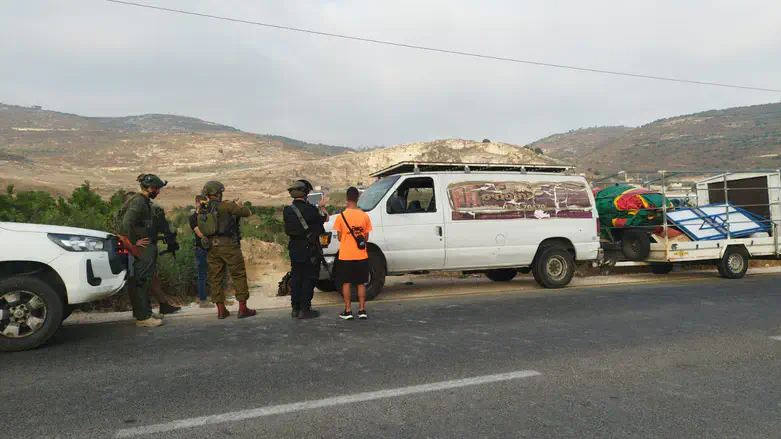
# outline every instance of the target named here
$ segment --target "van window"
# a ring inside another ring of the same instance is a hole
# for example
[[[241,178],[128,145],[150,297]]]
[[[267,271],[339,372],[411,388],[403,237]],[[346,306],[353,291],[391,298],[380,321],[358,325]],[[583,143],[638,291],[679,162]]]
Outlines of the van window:
[[[395,175],[387,177],[378,180],[368,187],[360,196],[357,206],[360,209],[366,212],[370,211],[376,207],[377,205],[383,198],[388,191],[398,180],[401,176]]]
[[[390,214],[410,214],[436,212],[436,204],[433,179],[429,177],[416,177],[405,180],[392,194],[387,203],[387,212]]]

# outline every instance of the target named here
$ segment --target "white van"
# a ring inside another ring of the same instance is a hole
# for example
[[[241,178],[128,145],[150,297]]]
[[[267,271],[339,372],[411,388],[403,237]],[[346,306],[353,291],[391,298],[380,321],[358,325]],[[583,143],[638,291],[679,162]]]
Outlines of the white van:
[[[364,191],[357,206],[370,215],[373,226],[369,241],[370,280],[367,286],[367,297],[374,298],[381,292],[386,276],[439,271],[481,272],[494,281],[510,281],[520,271],[527,273],[531,271],[539,284],[548,288],[559,288],[568,285],[573,275],[576,261],[592,261],[598,258],[600,249],[598,217],[591,188],[584,177],[567,174],[571,168],[562,166],[423,163],[403,162],[373,174],[378,180]],[[332,231],[335,215],[325,227],[331,238],[324,250],[327,263],[333,268],[340,245]],[[317,286],[321,291],[335,291],[336,287],[323,268]]]

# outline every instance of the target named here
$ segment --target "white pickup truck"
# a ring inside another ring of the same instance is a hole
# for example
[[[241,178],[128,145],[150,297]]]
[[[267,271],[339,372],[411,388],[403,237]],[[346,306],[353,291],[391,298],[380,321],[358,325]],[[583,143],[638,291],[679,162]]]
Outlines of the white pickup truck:
[[[367,298],[377,297],[383,287],[386,275],[442,271],[478,272],[495,281],[510,281],[519,272],[531,272],[538,283],[545,288],[560,288],[568,285],[574,273],[576,261],[584,262],[598,259],[600,250],[598,217],[591,188],[583,176],[570,174],[571,168],[565,166],[402,162],[372,175],[379,179],[362,193],[358,206],[368,214],[374,226],[369,239],[370,280],[367,285]],[[339,242],[332,237],[335,214],[326,228],[323,252],[327,263],[338,271]],[[324,291],[337,290],[326,270],[321,270],[317,288]]]
[[[51,338],[76,305],[109,297],[124,288],[127,275],[127,257],[119,251],[117,238],[105,232],[76,228],[20,223],[0,222],[0,324],[0,351],[19,351],[37,347]]]

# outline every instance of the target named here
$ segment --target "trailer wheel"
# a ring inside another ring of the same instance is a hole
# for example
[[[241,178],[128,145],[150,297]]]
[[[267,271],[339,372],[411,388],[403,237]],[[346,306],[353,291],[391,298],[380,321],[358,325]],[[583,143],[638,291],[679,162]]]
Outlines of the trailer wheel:
[[[630,229],[623,232],[622,237],[622,252],[627,259],[634,261],[643,261],[647,259],[650,253],[650,239],[646,231]]]
[[[717,266],[720,275],[725,278],[730,279],[739,279],[744,277],[747,271],[750,257],[744,249],[739,247],[732,246],[727,248],[722,259],[718,261]]]
[[[673,264],[669,263],[658,263],[654,264],[651,264],[650,268],[652,273],[655,274],[662,275],[670,273],[673,269]]]
[[[574,275],[575,267],[575,261],[571,253],[565,249],[560,247],[549,247],[542,250],[534,265],[532,272],[536,281],[542,286],[546,288],[562,288],[568,285]]]

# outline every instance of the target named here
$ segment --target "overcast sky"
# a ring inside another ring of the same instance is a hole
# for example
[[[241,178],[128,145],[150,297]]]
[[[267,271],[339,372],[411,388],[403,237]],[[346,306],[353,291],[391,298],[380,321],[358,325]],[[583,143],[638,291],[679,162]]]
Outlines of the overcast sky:
[[[148,113],[174,113],[214,121],[252,132],[278,134],[309,141],[351,146],[388,145],[453,137],[524,144],[553,133],[597,125],[638,125],[660,118],[710,109],[781,101],[779,94],[642,80],[439,54],[290,32],[113,4],[100,0],[3,0],[0,22],[0,101],[95,116],[117,116]],[[633,1],[411,0],[135,0],[167,7],[356,36],[546,62],[781,89],[781,2],[740,0]]]

